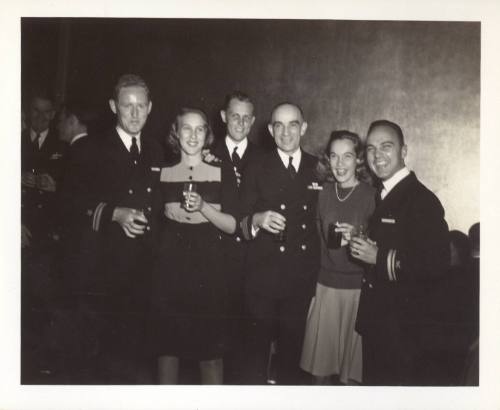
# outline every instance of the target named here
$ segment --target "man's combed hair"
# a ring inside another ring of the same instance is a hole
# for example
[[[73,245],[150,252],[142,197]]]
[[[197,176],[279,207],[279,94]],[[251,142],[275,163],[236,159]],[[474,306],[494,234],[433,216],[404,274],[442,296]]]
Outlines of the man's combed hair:
[[[401,145],[401,146],[405,145],[404,140],[404,136],[401,127],[395,123],[388,120],[382,119],[383,120],[378,120],[371,123],[368,130],[367,135],[371,135],[369,134],[375,129],[381,127],[386,127],[392,129],[395,133]]]
[[[171,150],[174,154],[179,154],[181,150],[179,140],[177,136],[179,130],[178,127],[179,121],[182,116],[193,113],[201,116],[205,122],[207,127],[207,133],[203,149],[204,148],[208,148],[213,144],[214,140],[214,135],[212,130],[209,124],[207,115],[204,111],[198,108],[188,107],[183,107],[178,111],[172,124],[170,128],[170,131],[166,138],[166,144]]]
[[[231,101],[235,99],[241,102],[246,102],[252,104],[253,107],[255,105],[249,96],[249,95],[244,92],[237,90],[234,91],[226,95],[224,103],[224,110],[227,110]]]
[[[122,88],[136,86],[134,87],[139,87],[144,88],[147,94],[149,101],[150,99],[150,92],[149,88],[147,84],[143,78],[135,74],[123,74],[118,80],[114,88],[114,98],[117,102],[119,93]]]

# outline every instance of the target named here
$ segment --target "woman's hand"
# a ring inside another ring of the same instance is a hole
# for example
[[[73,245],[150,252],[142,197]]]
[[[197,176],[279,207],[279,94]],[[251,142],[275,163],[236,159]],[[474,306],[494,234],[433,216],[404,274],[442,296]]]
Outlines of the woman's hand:
[[[200,213],[205,203],[200,195],[196,192],[188,192],[184,194],[185,196],[185,201],[184,206],[187,212],[196,212],[199,211]]]
[[[351,239],[352,235],[351,234],[354,229],[354,226],[348,223],[337,223],[336,225],[335,232],[340,232],[342,233],[342,237],[341,246],[344,246],[348,244]]]

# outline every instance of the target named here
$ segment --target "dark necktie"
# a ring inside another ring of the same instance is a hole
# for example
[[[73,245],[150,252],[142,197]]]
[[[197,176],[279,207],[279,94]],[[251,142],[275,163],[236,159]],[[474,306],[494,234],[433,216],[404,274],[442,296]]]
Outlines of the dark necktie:
[[[137,164],[137,163],[139,159],[139,151],[137,143],[137,139],[136,137],[132,137],[132,142],[130,150],[131,156],[135,164]]]
[[[233,166],[239,170],[241,159],[237,152],[237,147],[235,147],[232,153],[231,158],[233,165]]]
[[[235,147],[231,156],[231,159],[236,178],[238,188],[241,182],[241,176],[240,171],[241,159],[237,152],[237,147]]]
[[[40,133],[37,133],[34,140],[33,141],[33,145],[36,150],[40,150],[40,146],[39,143],[41,135]]]
[[[293,157],[291,156],[290,155],[289,160],[288,169],[291,179],[294,179],[297,173],[295,167],[293,165]]]

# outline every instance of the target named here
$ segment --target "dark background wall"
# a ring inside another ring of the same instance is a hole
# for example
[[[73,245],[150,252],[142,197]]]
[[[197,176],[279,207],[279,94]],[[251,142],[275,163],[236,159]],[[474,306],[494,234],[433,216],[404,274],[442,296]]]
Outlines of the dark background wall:
[[[114,83],[120,74],[131,71],[140,74],[149,82],[153,95],[153,111],[146,128],[160,139],[165,135],[176,108],[183,105],[197,105],[207,111],[218,134],[223,131],[218,112],[226,93],[239,88],[251,94],[255,100],[257,119],[250,138],[261,143],[270,143],[265,124],[273,105],[283,100],[293,100],[303,107],[310,127],[303,143],[305,149],[315,154],[320,152],[333,129],[350,129],[364,136],[370,121],[382,118],[393,120],[402,126],[409,148],[408,166],[443,200],[450,228],[466,231],[479,217],[480,23],[444,22],[323,21],[261,20],[124,19],[26,19],[21,20],[23,93],[40,80],[52,88],[62,99],[77,96],[91,104],[100,112],[102,126],[113,122],[107,104]]]

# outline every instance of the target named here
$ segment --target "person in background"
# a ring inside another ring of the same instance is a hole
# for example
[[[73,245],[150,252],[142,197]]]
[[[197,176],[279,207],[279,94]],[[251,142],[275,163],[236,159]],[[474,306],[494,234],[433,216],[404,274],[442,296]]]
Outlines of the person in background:
[[[194,108],[182,108],[176,117],[167,140],[168,144],[180,158],[174,165],[163,168],[160,176],[164,218],[153,274],[152,313],[153,349],[157,358],[158,380],[160,384],[178,384],[180,359],[191,359],[199,362],[202,384],[223,384],[223,362],[225,327],[225,313],[227,292],[223,266],[221,234],[233,234],[237,223],[226,206],[237,202],[229,197],[234,193],[230,184],[226,185],[229,176],[224,174],[224,168],[204,162],[202,153],[214,140],[205,112]]]
[[[282,384],[303,384],[305,380],[299,364],[307,312],[314,290],[319,260],[319,244],[315,221],[317,193],[320,188],[315,173],[317,159],[300,148],[301,139],[306,133],[307,125],[300,106],[285,101],[273,108],[268,129],[276,144],[276,148],[262,155],[247,167],[241,188],[242,214],[246,216],[239,222],[242,233],[249,242],[247,257],[247,271],[245,281],[245,306],[252,323],[247,334],[248,376],[247,384],[267,384],[267,367],[271,341],[276,338],[277,356],[277,383]]]
[[[54,309],[57,303],[57,281],[54,277],[54,264],[59,252],[59,237],[56,224],[56,193],[61,176],[65,145],[60,142],[51,126],[55,111],[53,99],[46,93],[38,91],[33,93],[29,101],[28,116],[28,126],[21,134],[21,260],[21,341],[22,349],[21,380],[42,383],[52,381],[56,372],[47,339],[44,335],[49,333]]]
[[[445,274],[449,263],[449,252],[448,227],[444,217],[444,210],[438,198],[418,180],[413,172],[409,171],[405,164],[407,151],[402,130],[397,124],[386,120],[372,122],[368,131],[366,145],[366,156],[369,167],[383,185],[376,209],[370,221],[367,239],[359,235],[353,237],[350,242],[351,256],[369,265],[363,280],[356,329],[363,336],[363,383],[369,385],[418,385],[425,384],[419,358],[422,353],[420,341],[425,330],[422,323],[425,316],[421,313],[427,308],[428,287],[432,278]]]
[[[352,258],[347,245],[353,230],[367,227],[369,218],[375,209],[375,189],[362,180],[364,174],[364,148],[358,135],[349,131],[334,131],[331,135],[318,170],[329,178],[319,195],[317,211],[318,227],[320,234],[321,262],[315,296],[311,304],[307,322],[301,361],[301,368],[314,375],[316,379],[316,384],[332,384],[332,376],[337,376],[340,383],[345,384],[362,383],[362,345],[361,336],[354,330],[364,270],[364,264]]]
[[[254,108],[254,103],[247,94],[236,90],[226,96],[224,106],[220,113],[221,117],[226,129],[225,137],[216,142],[211,150],[216,157],[221,160],[221,165],[229,179],[225,183],[232,192],[232,198],[239,199],[241,181],[250,163],[254,162],[262,153],[261,149],[247,138],[255,121]],[[228,350],[224,362],[225,382],[238,384],[242,381],[244,336],[247,322],[244,312],[243,286],[247,245],[240,235],[232,235],[224,234],[222,238],[223,242],[226,277],[228,285],[228,337],[227,346]],[[240,212],[241,205],[238,201],[232,208]]]

